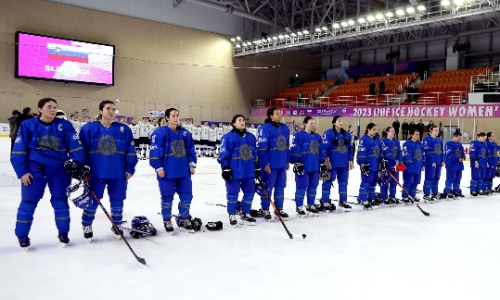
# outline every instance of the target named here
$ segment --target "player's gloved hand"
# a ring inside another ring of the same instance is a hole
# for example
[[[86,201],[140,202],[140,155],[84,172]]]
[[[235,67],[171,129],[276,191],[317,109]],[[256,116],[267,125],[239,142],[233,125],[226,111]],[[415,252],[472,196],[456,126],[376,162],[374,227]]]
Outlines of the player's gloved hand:
[[[370,172],[370,165],[368,164],[361,164],[360,166],[361,172],[364,176],[368,176]]]
[[[379,171],[382,176],[387,176],[387,163],[388,161],[384,159],[382,159],[379,163]]]
[[[293,172],[298,175],[304,175],[304,167],[303,163],[298,162],[296,163],[295,163],[293,168]]]
[[[231,168],[227,167],[223,167],[225,168],[222,168],[222,178],[227,181],[231,180],[233,176]]]
[[[326,162],[322,161],[321,163],[320,161],[320,179],[323,181],[329,180],[331,176],[330,177],[330,173],[327,169],[327,165]]]
[[[88,165],[78,164],[76,163],[72,160],[66,160],[64,164],[64,168],[67,173],[68,173],[75,179],[81,180],[88,176],[89,172],[90,172],[90,168]]]
[[[256,180],[258,178],[260,178],[261,174],[261,167],[259,166],[255,166],[255,176]]]

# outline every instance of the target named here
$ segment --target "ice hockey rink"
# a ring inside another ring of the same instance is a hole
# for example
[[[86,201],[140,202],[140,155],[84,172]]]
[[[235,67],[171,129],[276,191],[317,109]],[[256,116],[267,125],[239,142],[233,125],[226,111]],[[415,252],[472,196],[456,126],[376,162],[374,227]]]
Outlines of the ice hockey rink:
[[[164,231],[160,211],[159,193],[154,172],[146,160],[139,161],[136,173],[129,183],[124,218],[129,221],[136,215],[146,215],[158,230],[158,236],[133,240],[126,231],[127,238],[136,253],[147,260],[146,267],[137,262],[124,243],[111,237],[110,223],[100,209],[94,223],[94,238],[91,243],[84,239],[80,223],[81,210],[70,204],[72,220],[69,245],[62,249],[57,242],[57,232],[48,192],[39,203],[30,235],[32,245],[28,252],[21,249],[14,234],[17,208],[20,201],[20,185],[9,162],[9,138],[0,138],[0,233],[0,299],[232,299],[496,299],[500,298],[500,195],[470,200],[468,190],[470,175],[467,163],[462,184],[465,198],[420,205],[424,210],[440,214],[434,217],[426,217],[414,206],[401,206],[364,211],[358,205],[350,212],[323,213],[317,218],[298,219],[295,215],[294,192],[295,186],[293,172],[289,170],[284,209],[292,216],[286,224],[293,234],[307,234],[306,240],[290,240],[279,221],[267,223],[258,218],[256,227],[241,226],[230,228],[225,208],[205,205],[205,201],[225,204],[225,188],[217,161],[211,158],[199,158],[197,173],[193,178],[194,198],[190,213],[204,222],[222,220],[225,227],[221,232],[201,231],[194,234],[176,232],[172,237]],[[348,195],[357,195],[360,181],[359,167],[350,172]],[[261,201],[256,197],[252,208],[258,209]],[[102,202],[109,208],[109,202],[106,196]],[[332,199],[339,199],[335,191]],[[445,185],[442,177],[440,189]]]

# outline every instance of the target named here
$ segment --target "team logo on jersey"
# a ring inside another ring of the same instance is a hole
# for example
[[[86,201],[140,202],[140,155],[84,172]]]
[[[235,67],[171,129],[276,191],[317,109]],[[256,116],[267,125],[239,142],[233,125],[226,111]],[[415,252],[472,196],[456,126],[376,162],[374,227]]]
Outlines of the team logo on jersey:
[[[461,158],[461,149],[460,148],[456,148],[455,153],[455,155],[459,158]]]
[[[186,154],[186,152],[183,140],[174,140],[171,146],[171,150],[173,155],[178,158],[184,157]]]
[[[107,155],[111,155],[115,153],[116,151],[116,145],[115,141],[113,137],[109,135],[104,135],[99,139],[98,144],[98,151],[100,154]]]
[[[486,158],[486,149],[482,148],[484,149],[481,149],[479,157],[484,158]]]
[[[442,149],[441,144],[435,144],[434,149],[435,153],[438,154],[442,154]]]
[[[421,149],[416,149],[414,155],[414,159],[418,160],[422,160],[423,156],[423,153]]]
[[[276,143],[276,145],[278,150],[283,150],[287,149],[286,142],[286,138],[282,135],[281,135],[277,138]]]
[[[40,137],[38,142],[41,149],[46,150],[56,150],[59,148],[58,143],[58,141],[54,136],[50,135],[44,135]]]
[[[239,149],[239,156],[240,156],[242,160],[247,161],[253,158],[252,154],[252,150],[247,144],[243,144]]]
[[[61,131],[63,130],[63,124],[59,124],[58,126],[58,130]]]
[[[347,152],[347,148],[344,142],[344,139],[337,139],[338,143],[337,148],[337,152],[341,153],[345,153]]]
[[[310,153],[315,155],[319,153],[319,146],[317,141],[316,140],[312,140],[314,141],[311,141],[309,145],[309,149]]]
[[[380,150],[379,146],[375,146],[373,149],[373,156],[377,158],[380,156]]]
[[[392,149],[392,154],[394,158],[397,158],[398,147],[396,146],[395,145]]]

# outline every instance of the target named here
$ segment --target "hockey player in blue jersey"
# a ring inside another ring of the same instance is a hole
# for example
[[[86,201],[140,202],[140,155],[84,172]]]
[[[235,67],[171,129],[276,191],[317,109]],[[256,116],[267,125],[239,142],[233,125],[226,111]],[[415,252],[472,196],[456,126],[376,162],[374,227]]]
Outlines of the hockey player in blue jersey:
[[[410,139],[403,144],[403,161],[406,166],[406,170],[403,171],[403,186],[405,190],[402,191],[402,201],[408,204],[409,202],[409,195],[414,201],[419,202],[419,198],[416,198],[417,187],[421,180],[421,174],[425,169],[425,164],[426,158],[424,154],[424,150],[423,145],[420,141],[420,134],[418,128],[409,130]]]
[[[86,157],[86,163],[90,166],[89,183],[92,190],[100,200],[103,198],[105,188],[107,187],[109,197],[112,219],[117,226],[121,225],[124,202],[126,198],[127,184],[129,179],[133,176],[138,159],[136,154],[134,140],[132,130],[125,124],[113,122],[116,114],[116,108],[114,102],[106,99],[99,104],[100,121],[92,122],[85,125],[81,128],[80,136]],[[93,232],[92,225],[95,218],[98,202],[94,201],[90,206],[84,209],[82,216],[82,225],[84,237],[90,241],[93,236]],[[122,231],[119,227],[112,226],[111,229],[114,238],[120,239]]]
[[[330,179],[324,180],[322,185],[321,210],[332,211],[336,209],[334,204],[330,201],[330,193],[333,181],[337,179],[338,183],[339,199],[339,207],[346,211],[351,209],[351,206],[347,202],[347,187],[349,176],[349,170],[353,169],[353,156],[354,154],[351,133],[343,129],[343,120],[341,116],[334,116],[332,122],[333,128],[326,130],[323,136],[323,145],[326,157],[326,164],[328,165],[330,174]]]
[[[51,98],[42,98],[38,103],[39,117],[30,119],[21,123],[11,156],[11,162],[17,176],[21,182],[21,202],[18,209],[15,233],[18,238],[20,246],[27,249],[30,244],[29,234],[33,220],[33,216],[38,203],[42,198],[47,184],[51,195],[50,203],[54,209],[59,241],[63,247],[69,242],[68,234],[70,230],[70,217],[66,189],[71,184],[71,177],[63,168],[64,162],[70,158],[80,164],[84,162],[84,152],[79,138],[70,122],[66,120],[55,118],[57,110],[57,101]]]
[[[295,196],[296,208],[296,212],[299,217],[303,217],[307,214],[314,216],[318,216],[319,212],[315,205],[316,192],[319,183],[320,169],[320,164],[324,163],[325,153],[323,149],[321,136],[315,132],[315,120],[309,116],[304,118],[304,130],[294,133],[292,145],[290,151],[290,163],[294,164],[293,170],[295,174],[296,188]],[[307,205],[304,209],[303,202],[307,193]]]
[[[220,152],[218,156],[218,161],[221,165],[222,169],[222,176],[225,181],[227,197],[227,211],[229,215],[230,224],[234,227],[237,223],[236,216],[239,207],[241,207],[241,223],[252,226],[256,223],[255,219],[251,216],[251,207],[255,191],[255,178],[260,177],[260,166],[258,161],[255,136],[246,130],[245,121],[245,116],[238,114],[233,117],[232,121],[233,129],[229,132],[222,136]],[[239,203],[238,198],[240,187],[243,193],[243,201]]]
[[[425,175],[423,191],[424,195],[423,200],[430,202],[444,198],[444,194],[438,194],[438,190],[439,180],[441,176],[441,170],[445,163],[445,156],[443,150],[443,143],[439,137],[439,128],[432,124],[429,128],[429,135],[423,139],[424,152],[425,158]]]
[[[464,167],[464,161],[466,157],[463,146],[460,141],[462,137],[462,135],[459,131],[455,132],[451,141],[448,141],[445,145],[445,157],[446,177],[444,193],[449,199],[461,197],[464,197],[460,188],[460,184]]]
[[[495,141],[496,135],[492,132],[487,132],[487,139],[485,143],[488,150],[488,157],[487,161],[488,165],[487,169],[485,172],[486,187],[485,192],[486,195],[491,195],[493,192],[493,180],[497,174],[497,168],[499,160],[498,153],[498,145]]]
[[[371,209],[373,205],[377,205],[375,201],[375,191],[378,179],[379,167],[382,145],[381,139],[376,136],[377,132],[377,127],[375,123],[370,123],[366,126],[365,135],[360,140],[358,148],[357,162],[361,170],[361,183],[359,191],[359,199],[367,210]]]
[[[486,137],[486,133],[481,132],[477,135],[477,139],[471,142],[469,154],[471,170],[471,174],[470,195],[473,197],[477,197],[486,193],[484,193],[486,186],[485,178],[485,174],[487,167],[487,154],[488,150],[485,143]]]
[[[386,172],[392,174],[399,181],[399,173],[396,169],[402,162],[402,152],[399,140],[395,139],[395,132],[394,128],[389,126],[385,129],[383,133],[382,146],[382,156],[385,164]],[[382,174],[379,176],[385,176],[382,181],[380,188],[380,194],[382,199],[386,205],[392,205],[400,203],[396,196],[396,189],[397,183],[391,176]]]
[[[284,195],[284,190],[286,186],[286,172],[289,168],[289,128],[284,124],[280,123],[281,119],[281,113],[278,108],[272,107],[267,110],[267,117],[264,125],[262,125],[258,132],[258,153],[260,165],[263,170],[261,174],[261,179],[267,186],[267,195],[270,196],[274,188],[274,202],[280,214],[284,220],[288,220],[288,214],[283,211]],[[267,221],[271,221],[271,215],[269,211],[270,201],[265,195],[261,195],[261,202],[262,208],[259,213]]]
[[[172,234],[174,230],[171,222],[172,212],[172,206],[174,193],[178,194],[180,201],[178,206],[179,212],[178,224],[181,230],[191,233],[195,232],[194,227],[191,221],[190,210],[190,206],[193,196],[191,175],[195,174],[197,160],[192,137],[188,130],[180,126],[178,109],[170,108],[165,111],[165,116],[168,125],[157,129],[150,137],[151,141],[150,164],[157,173],[157,178],[161,195],[161,212],[163,219],[165,229],[168,233]]]

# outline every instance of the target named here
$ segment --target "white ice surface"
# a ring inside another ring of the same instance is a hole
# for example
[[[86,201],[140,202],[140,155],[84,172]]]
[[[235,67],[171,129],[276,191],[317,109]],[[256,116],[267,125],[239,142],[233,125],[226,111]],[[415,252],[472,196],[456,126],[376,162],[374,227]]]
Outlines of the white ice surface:
[[[91,244],[83,238],[80,222],[81,210],[71,205],[71,242],[65,249],[57,245],[57,234],[48,191],[39,203],[30,235],[32,245],[28,253],[21,249],[14,234],[17,208],[20,201],[20,185],[9,162],[9,139],[3,137],[0,141],[0,299],[215,299],[219,300],[270,299],[500,299],[500,195],[477,199],[463,198],[459,200],[421,205],[424,210],[440,213],[438,217],[426,217],[413,206],[401,206],[362,212],[359,206],[349,213],[336,212],[315,218],[296,219],[294,202],[285,199],[285,210],[292,216],[286,224],[293,234],[307,234],[304,241],[290,240],[279,222],[264,223],[261,219],[255,227],[229,227],[225,208],[205,205],[205,201],[225,203],[225,188],[216,159],[206,158],[199,159],[197,174],[193,176],[194,196],[191,215],[202,218],[203,222],[222,220],[226,227],[220,232],[179,233],[177,227],[174,236],[167,235],[162,226],[159,195],[156,178],[147,161],[140,161],[135,175],[129,183],[124,218],[129,221],[136,215],[146,215],[158,230],[159,236],[128,240],[138,255],[146,259],[147,267],[137,263],[122,241],[114,240],[110,234],[110,224],[100,209],[94,223],[94,238]],[[359,184],[359,168],[350,173],[348,194],[357,196]],[[290,170],[285,197],[293,198],[295,185],[293,174]],[[469,186],[470,170],[465,170],[462,185]],[[258,209],[260,201],[256,196],[253,207]],[[102,201],[109,208],[109,202],[106,195]],[[468,188],[464,188],[464,195],[469,196]],[[176,199],[173,212],[178,212]]]

